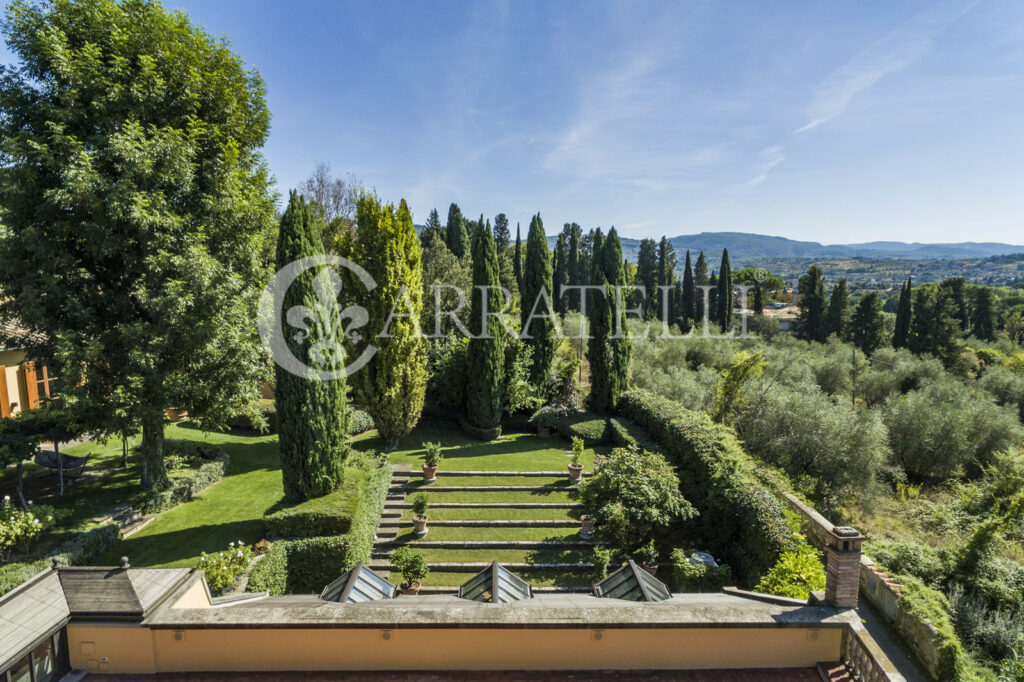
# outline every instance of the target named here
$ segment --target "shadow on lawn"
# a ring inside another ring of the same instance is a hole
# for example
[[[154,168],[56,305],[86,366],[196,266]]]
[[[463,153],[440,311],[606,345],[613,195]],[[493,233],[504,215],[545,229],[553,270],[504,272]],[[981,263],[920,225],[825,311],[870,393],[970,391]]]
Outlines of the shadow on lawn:
[[[117,565],[120,556],[127,556],[132,566],[141,567],[163,565],[188,559],[204,552],[212,554],[227,549],[231,542],[241,541],[249,545],[263,537],[264,524],[261,518],[226,523],[203,525],[151,535],[134,536],[124,539],[112,550],[103,556],[98,563],[102,565]]]

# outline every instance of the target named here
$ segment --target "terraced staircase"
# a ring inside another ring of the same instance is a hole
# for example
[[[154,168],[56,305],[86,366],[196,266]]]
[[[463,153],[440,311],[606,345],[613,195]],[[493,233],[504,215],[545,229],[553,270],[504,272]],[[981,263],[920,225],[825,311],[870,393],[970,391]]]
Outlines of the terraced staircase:
[[[557,471],[517,471],[441,470],[435,483],[427,484],[407,466],[395,466],[370,564],[371,568],[384,574],[391,570],[390,556],[397,547],[408,544],[423,551],[431,571],[420,593],[454,593],[472,574],[485,568],[495,559],[534,585],[537,592],[590,591],[590,559],[591,542],[578,537],[579,521],[573,515],[579,506],[571,497],[566,473]],[[413,534],[411,497],[421,491],[429,495],[428,534],[420,539]],[[390,580],[396,584],[401,582],[401,574],[393,573]]]

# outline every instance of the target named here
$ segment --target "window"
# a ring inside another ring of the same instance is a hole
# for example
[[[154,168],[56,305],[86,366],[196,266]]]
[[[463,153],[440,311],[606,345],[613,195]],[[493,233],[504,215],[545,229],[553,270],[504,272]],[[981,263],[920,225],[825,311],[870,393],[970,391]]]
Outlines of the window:
[[[10,682],[31,682],[31,672],[30,657],[26,655],[16,663],[10,670]]]
[[[48,639],[40,644],[32,651],[33,677],[36,682],[41,682],[51,679],[56,669],[52,640]]]
[[[58,384],[59,378],[50,373],[48,366],[43,365],[40,371],[37,371],[36,375],[37,393],[40,398],[45,397],[49,399],[56,397],[58,388]]]
[[[0,682],[53,682],[63,676],[70,668],[66,650],[66,640],[64,632],[59,631],[38,644],[31,652],[20,659],[5,673],[0,670]]]

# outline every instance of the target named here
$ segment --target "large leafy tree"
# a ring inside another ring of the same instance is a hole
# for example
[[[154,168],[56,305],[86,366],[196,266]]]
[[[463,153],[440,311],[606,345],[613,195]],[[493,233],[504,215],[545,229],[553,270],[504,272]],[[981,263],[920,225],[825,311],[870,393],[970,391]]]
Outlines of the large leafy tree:
[[[929,353],[937,356],[947,363],[952,361],[958,350],[956,341],[960,332],[954,304],[946,289],[934,286],[918,287],[914,297],[913,312],[908,338],[908,347],[914,354]]]
[[[826,337],[825,315],[826,311],[826,300],[824,290],[824,282],[821,270],[813,264],[805,274],[801,276],[798,283],[799,297],[798,305],[799,313],[797,324],[797,334],[799,338],[812,341],[824,341]]]
[[[449,209],[446,226],[447,244],[449,248],[458,258],[462,258],[469,254],[471,247],[466,222],[458,205],[452,202]]]
[[[901,292],[899,297],[892,343],[893,347],[898,348],[906,347],[908,344],[912,315],[912,279],[908,278],[901,289]]]
[[[380,325],[372,340],[376,351],[366,366],[354,373],[352,380],[359,401],[373,418],[382,442],[397,446],[397,439],[411,431],[418,421],[423,407],[427,378],[425,340],[420,332],[423,285],[421,267],[421,250],[409,208],[403,198],[396,211],[392,204],[383,204],[375,194],[362,193],[357,204],[357,236],[351,250],[352,259],[369,273],[377,285],[365,305],[371,324]]]
[[[261,290],[268,277],[272,257],[273,201],[261,150],[270,126],[263,83],[224,43],[193,25],[183,13],[169,13],[155,2],[102,0],[58,1],[40,5],[18,0],[9,5],[1,28],[18,65],[3,67],[0,76],[0,203],[5,230],[0,238],[0,317],[17,320],[36,333],[27,339],[28,356],[56,368],[62,379],[65,404],[89,416],[89,430],[114,434],[126,423],[142,424],[143,486],[162,487],[167,480],[163,459],[164,409],[173,405],[210,427],[243,410],[254,410],[259,386],[271,373],[253,324]]]
[[[717,314],[718,321],[724,333],[728,333],[732,327],[733,304],[733,285],[730,261],[727,249],[723,249],[718,281],[717,300],[718,305]]]
[[[467,349],[466,372],[466,404],[469,421],[473,426],[484,429],[499,428],[503,408],[502,397],[504,382],[504,330],[496,315],[502,309],[503,297],[499,288],[499,272],[496,250],[490,226],[481,224],[475,228],[473,243],[473,277],[472,308],[470,329],[473,334]]]
[[[521,322],[522,336],[527,344],[532,350],[532,362],[530,372],[530,378],[534,385],[542,385],[548,373],[554,356],[555,344],[554,324],[551,318],[545,316],[549,311],[548,304],[553,302],[551,258],[541,218],[538,213],[531,219],[526,248],[525,268],[521,290]],[[547,296],[547,302],[543,301],[543,296]]]
[[[340,374],[339,378],[324,379],[311,372],[297,374],[277,364],[275,393],[279,434],[279,448],[285,497],[292,502],[326,495],[341,485],[343,474],[343,462],[347,454],[347,388],[344,373],[344,353],[333,318],[337,293],[328,271],[322,265],[303,271],[285,293],[281,312],[288,324],[301,318],[301,327],[286,330],[284,338],[292,355],[307,368]],[[314,208],[296,193],[292,193],[279,227],[277,250],[277,265],[279,270],[300,259],[323,257],[322,225]]]

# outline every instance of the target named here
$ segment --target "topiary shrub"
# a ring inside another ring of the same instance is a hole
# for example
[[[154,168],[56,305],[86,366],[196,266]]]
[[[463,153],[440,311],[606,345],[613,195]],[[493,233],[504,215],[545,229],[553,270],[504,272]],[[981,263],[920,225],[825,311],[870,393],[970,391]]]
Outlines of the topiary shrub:
[[[608,439],[608,424],[607,419],[588,412],[579,412],[563,415],[557,420],[555,427],[561,435],[571,438],[576,437],[581,438],[587,447],[592,447],[606,443]]]
[[[697,593],[718,592],[733,581],[730,567],[726,565],[711,567],[702,562],[692,562],[689,557],[694,553],[692,550],[674,549],[671,555],[674,577],[677,591],[687,593]]]
[[[501,428],[500,424],[497,426],[488,428],[475,426],[465,419],[460,416],[458,419],[459,426],[464,433],[477,440],[488,442],[495,440],[501,435]]]
[[[286,543],[287,560],[286,594],[319,594],[326,585],[354,566],[359,560],[353,551],[352,538],[347,535],[306,538]]]
[[[704,414],[687,411],[675,403],[645,391],[629,391],[622,395],[618,407],[618,413],[646,430],[677,469],[682,493],[701,514],[694,525],[699,537],[694,539],[730,565],[738,581],[745,586],[751,586],[776,563],[781,553],[793,547],[794,541],[779,502],[757,478],[755,464],[742,449],[734,433],[730,428],[714,423]]]
[[[547,405],[541,407],[535,411],[529,420],[530,424],[536,428],[556,429],[565,413],[556,406]]]
[[[345,476],[345,484],[342,488],[324,496],[307,500],[296,505],[275,507],[272,512],[264,516],[266,534],[272,538],[295,538],[340,535],[350,531],[353,516],[359,508],[366,481],[366,471],[358,467],[346,467]]]
[[[357,435],[376,428],[372,418],[367,412],[357,409],[351,409],[349,413],[348,426],[350,435]]]
[[[653,442],[645,431],[627,419],[619,417],[608,419],[608,438],[612,444],[618,447],[653,450],[659,449],[657,444]]]

